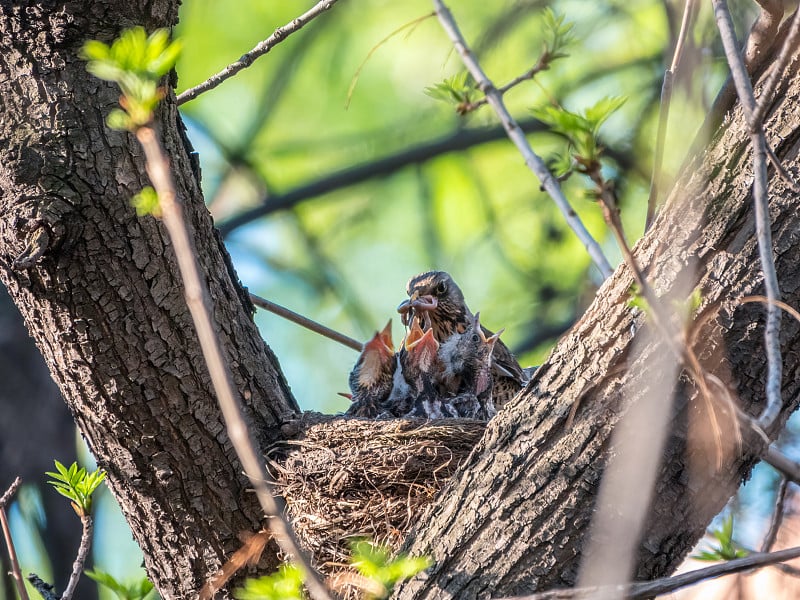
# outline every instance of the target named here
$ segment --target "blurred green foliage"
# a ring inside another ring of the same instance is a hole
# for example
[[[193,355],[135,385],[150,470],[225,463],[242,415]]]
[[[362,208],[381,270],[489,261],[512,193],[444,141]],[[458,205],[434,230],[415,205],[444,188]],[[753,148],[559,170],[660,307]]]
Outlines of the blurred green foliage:
[[[142,577],[134,581],[125,583],[120,582],[110,574],[99,569],[85,570],[85,574],[105,588],[113,592],[118,600],[143,600],[154,597],[154,586],[146,577]]]
[[[541,363],[556,337],[592,299],[598,278],[582,248],[509,141],[502,139],[418,160],[359,182],[317,192],[290,209],[271,213],[229,233],[227,242],[242,281],[255,292],[362,340],[395,313],[408,277],[431,268],[447,269],[461,286],[471,309],[480,311],[490,329],[506,328],[503,340],[520,352],[522,364]],[[339,3],[237,76],[181,107],[200,157],[207,200],[219,224],[269,198],[278,199],[338,171],[365,165],[464,130],[499,125],[486,105],[465,116],[425,94],[443,81],[463,77],[463,66],[435,18],[420,19],[433,9],[428,0],[373,1],[356,5]],[[529,108],[560,105],[582,114],[602,97],[624,96],[629,100],[603,125],[602,140],[608,162],[603,175],[617,184],[625,227],[633,238],[642,231],[664,61],[681,14],[678,5],[668,19],[663,1],[601,2],[520,0],[498,3],[465,0],[450,8],[489,76],[499,87],[530,69],[553,40],[554,28],[570,38],[569,56],[506,94],[506,102],[517,119],[531,123]],[[184,48],[178,63],[179,92],[203,81],[309,7],[307,2],[264,3],[248,0],[231,5],[199,0],[183,5],[178,29]],[[345,410],[348,402],[335,394],[347,390],[347,377],[356,353],[269,314],[259,313],[256,320],[278,357],[302,407],[330,412]],[[724,75],[710,11],[704,4],[685,59],[685,77],[678,77],[667,139],[665,174],[674,175]],[[586,182],[574,178],[564,183],[568,198],[613,262],[620,259],[597,206],[585,198]],[[557,135],[543,131],[529,136],[537,153],[548,157],[564,147]],[[348,88],[363,62],[348,110]],[[456,80],[462,93],[473,82]],[[395,344],[403,333],[395,320]]]
[[[702,561],[722,561],[731,560],[744,557],[748,555],[748,551],[742,548],[733,540],[734,518],[733,513],[729,513],[722,521],[717,529],[713,529],[709,532],[711,536],[717,543],[707,549],[692,555],[691,558]]]

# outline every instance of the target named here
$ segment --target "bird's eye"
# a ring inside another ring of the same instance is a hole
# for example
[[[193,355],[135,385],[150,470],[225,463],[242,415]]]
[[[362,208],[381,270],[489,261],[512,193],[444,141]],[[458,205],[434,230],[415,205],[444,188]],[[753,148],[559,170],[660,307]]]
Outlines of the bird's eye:
[[[444,295],[447,291],[447,284],[444,282],[439,282],[435,290],[437,295]]]
[[[472,339],[473,342],[478,342],[480,338],[479,337],[477,334],[473,334]]]

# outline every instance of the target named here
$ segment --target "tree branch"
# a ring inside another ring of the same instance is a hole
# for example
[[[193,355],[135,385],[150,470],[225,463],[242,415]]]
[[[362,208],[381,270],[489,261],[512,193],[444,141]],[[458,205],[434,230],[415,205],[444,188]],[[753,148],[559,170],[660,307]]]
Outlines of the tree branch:
[[[5,508],[21,484],[21,480],[18,476],[0,498],[0,527],[2,530],[11,566],[11,575],[15,582],[19,595],[22,600],[28,600],[28,596],[26,591],[11,534]]]
[[[781,390],[782,366],[779,333],[781,314],[774,302],[780,299],[780,289],[775,269],[768,201],[767,162],[766,141],[762,122],[753,120],[756,114],[756,104],[749,75],[737,46],[732,20],[725,0],[712,0],[717,24],[746,121],[750,129],[753,149],[753,169],[754,173],[753,192],[759,253],[768,303],[766,309],[765,345],[768,362],[766,392],[766,406],[759,418],[759,425],[766,430],[775,423],[781,408]]]
[[[787,495],[788,483],[788,479],[782,475],[776,497],[775,506],[769,528],[761,547],[761,552],[770,552],[775,542],[779,528],[782,522],[785,511],[785,503]]]
[[[509,137],[515,144],[525,160],[525,164],[537,177],[545,190],[555,202],[570,227],[584,245],[592,260],[604,278],[608,278],[613,270],[598,244],[593,238],[566,199],[557,180],[548,169],[541,158],[533,151],[518,125],[506,108],[501,95],[486,74],[469,48],[451,13],[441,0],[433,0],[437,16],[443,28],[450,38],[468,70],[500,119]]]
[[[762,89],[758,102],[753,115],[753,121],[758,123],[762,122],[768,106],[772,102],[774,93],[786,67],[791,59],[798,52],[798,43],[800,36],[800,8],[795,12],[789,32],[781,47],[779,55],[772,67],[772,70]]]
[[[285,193],[266,198],[261,205],[222,222],[218,228],[225,237],[236,229],[256,219],[279,211],[288,209],[303,201],[338,189],[367,181],[371,179],[390,175],[410,165],[420,164],[440,155],[505,138],[505,130],[501,127],[484,127],[480,128],[464,128],[430,141],[425,142],[385,157],[337,171]],[[519,123],[521,130],[526,133],[545,131],[543,126],[538,120],[528,119]]]
[[[256,45],[252,50],[242,56],[235,62],[230,64],[221,71],[214,75],[204,82],[177,95],[177,104],[180,105],[196,98],[201,94],[218,86],[224,81],[250,65],[258,58],[267,53],[276,45],[284,40],[293,33],[299,30],[312,20],[333,6],[338,0],[320,0],[317,4],[305,13],[284,26],[277,29],[265,40]]]
[[[661,93],[661,100],[658,119],[656,142],[650,189],[648,199],[645,227],[645,232],[649,229],[655,216],[656,209],[658,202],[658,191],[663,159],[663,155],[673,87],[674,77],[681,60],[685,41],[688,35],[689,23],[697,0],[685,0],[683,16],[671,63],[665,72]]]
[[[327,590],[299,545],[272,490],[271,479],[265,469],[263,459],[257,454],[239,402],[234,394],[230,372],[223,355],[210,313],[208,294],[183,217],[182,208],[177,199],[168,164],[154,131],[149,127],[141,127],[135,133],[145,152],[148,173],[158,194],[163,220],[171,239],[183,281],[186,302],[191,314],[216,395],[227,427],[230,440],[255,491],[262,508],[267,516],[270,529],[278,545],[302,568],[306,585],[314,600],[331,600]]]
[[[783,454],[779,450],[773,446],[769,446],[762,458],[762,460],[777,470],[788,479],[796,483],[800,484],[800,465]]]
[[[254,294],[250,292],[250,298],[255,305],[267,310],[297,324],[355,350],[359,352],[363,349],[363,343],[356,340],[318,323],[306,317]]]
[[[768,566],[800,557],[800,546],[769,553],[755,553],[743,558],[733,560],[674,576],[650,581],[621,585],[553,590],[526,596],[502,598],[498,600],[567,600],[585,598],[599,598],[610,597],[635,599],[648,598],[667,593],[707,580],[756,568]]]
[[[81,539],[77,555],[73,564],[73,569],[67,587],[59,600],[71,600],[74,594],[83,571],[86,559],[91,545],[93,528],[93,523],[92,516],[86,512],[80,515],[82,527],[82,532]]]

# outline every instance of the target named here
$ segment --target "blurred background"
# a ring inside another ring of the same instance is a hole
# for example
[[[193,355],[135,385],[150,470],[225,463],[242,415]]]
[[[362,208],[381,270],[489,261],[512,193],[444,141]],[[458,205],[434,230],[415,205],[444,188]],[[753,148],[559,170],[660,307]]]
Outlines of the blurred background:
[[[487,106],[460,117],[453,106],[426,95],[426,89],[464,70],[426,0],[372,0],[341,2],[231,80],[181,107],[192,143],[199,154],[207,203],[223,233],[241,280],[251,291],[362,341],[392,318],[395,343],[403,336],[395,308],[405,296],[405,283],[412,275],[430,269],[448,270],[459,284],[470,307],[490,329],[506,328],[502,338],[525,366],[542,363],[557,338],[572,325],[592,299],[600,279],[583,248],[528,169]],[[543,48],[543,10],[548,7],[574,24],[570,56],[505,94],[507,106],[524,127],[535,150],[547,159],[564,145],[531,117],[530,109],[556,102],[577,113],[606,96],[626,96],[627,102],[600,130],[606,150],[605,175],[616,182],[628,239],[633,243],[643,232],[662,80],[680,24],[683,2],[646,0],[569,1],[511,0],[499,2],[460,0],[450,8],[493,83],[500,86],[534,66]],[[18,473],[28,482],[10,512],[24,572],[35,571],[63,590],[78,541],[80,523],[53,490],[40,487],[54,458],[68,464],[78,456],[91,465],[91,457],[79,447],[71,421],[8,299],[0,296],[0,372],[13,372],[18,385],[0,389],[0,486],[4,489]],[[219,2],[195,0],[184,2],[176,33],[185,46],[178,68],[178,92],[199,84],[314,4],[309,0]],[[278,358],[301,408],[331,413],[346,410],[347,377],[357,353],[261,310],[256,321]],[[702,3],[674,86],[661,189],[667,189],[727,73],[709,4]],[[122,580],[140,576],[141,557],[109,493],[99,501],[94,563]],[[729,510],[736,512],[736,538],[753,549],[766,529],[779,477],[761,465]],[[615,266],[620,256],[584,181],[574,176],[563,184],[567,197]],[[758,12],[754,1],[731,1],[741,40]],[[17,439],[46,421],[50,430],[40,439]],[[97,598],[95,586],[84,583],[78,598]],[[7,583],[0,586],[1,600],[15,597]],[[26,414],[32,429],[19,427]]]

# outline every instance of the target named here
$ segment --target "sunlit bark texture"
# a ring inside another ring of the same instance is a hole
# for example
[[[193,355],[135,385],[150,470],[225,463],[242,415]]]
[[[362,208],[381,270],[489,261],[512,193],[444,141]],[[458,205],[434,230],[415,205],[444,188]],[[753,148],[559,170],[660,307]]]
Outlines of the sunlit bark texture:
[[[140,24],[151,30],[175,22],[178,2],[125,2],[0,2],[0,219],[0,271],[98,463],[109,471],[109,482],[145,554],[148,570],[166,598],[192,597],[204,580],[239,544],[236,534],[260,528],[261,515],[249,493],[217,410],[164,227],[152,218],[138,218],[128,202],[147,183],[140,149],[132,136],[106,129],[103,118],[118,101],[119,91],[89,75],[77,53],[88,37],[109,41],[124,27]],[[285,382],[251,318],[251,307],[240,287],[202,201],[193,164],[174,103],[166,102],[160,117],[163,142],[170,155],[177,185],[214,301],[216,319],[237,386],[247,406],[247,416],[262,443],[269,442],[278,423],[297,409]]]
[[[0,2],[0,267],[1,275],[100,465],[109,470],[111,486],[145,554],[147,570],[165,599],[193,598],[206,578],[239,546],[236,535],[263,525],[219,417],[163,227],[151,217],[137,218],[127,201],[147,183],[139,148],[131,136],[107,130],[102,120],[118,99],[118,91],[88,75],[76,54],[87,37],[108,41],[124,27],[140,24],[151,30],[175,22],[177,1],[91,2]],[[647,369],[659,347],[631,348],[633,339],[649,326],[646,315],[626,305],[631,278],[623,268],[598,293],[597,301],[554,351],[522,398],[494,419],[476,453],[419,524],[410,548],[431,553],[438,560],[426,579],[417,579],[398,592],[401,598],[470,598],[529,591],[574,583],[614,427],[627,405],[650,388],[672,386],[657,370]],[[661,294],[671,290],[681,272],[700,283],[703,295],[697,350],[710,371],[737,389],[743,408],[755,414],[762,405],[765,372],[760,307],[737,305],[740,296],[761,291],[749,186],[751,182],[748,137],[738,117],[728,121],[710,149],[690,167],[649,236],[638,245],[636,255]],[[669,573],[746,475],[755,460],[751,452],[739,453],[731,443],[731,420],[721,404],[713,410],[723,430],[722,467],[716,470],[717,445],[696,431],[708,431],[709,413],[686,377],[679,384],[670,440],[635,571],[640,578]],[[214,303],[214,318],[261,450],[279,436],[279,425],[298,411],[275,360],[253,324],[249,306],[204,206],[180,119],[170,95],[158,117],[161,131]],[[800,282],[795,266],[800,247],[796,199],[772,173],[773,235],[785,301],[797,305]],[[790,172],[796,168],[800,79],[791,67],[768,121],[768,138]],[[783,328],[785,417],[796,403],[798,388],[798,324],[786,319]],[[632,381],[635,394],[621,395]],[[744,441],[757,451],[751,434]]]

